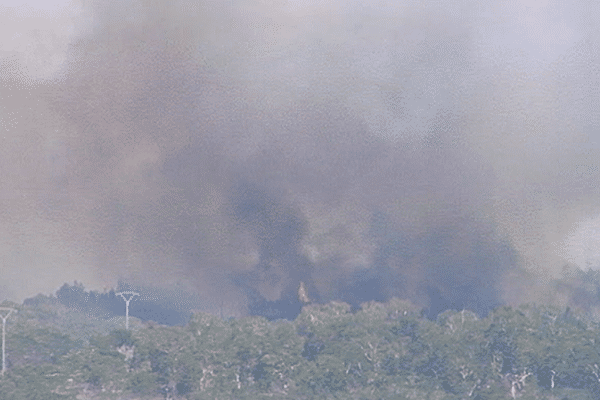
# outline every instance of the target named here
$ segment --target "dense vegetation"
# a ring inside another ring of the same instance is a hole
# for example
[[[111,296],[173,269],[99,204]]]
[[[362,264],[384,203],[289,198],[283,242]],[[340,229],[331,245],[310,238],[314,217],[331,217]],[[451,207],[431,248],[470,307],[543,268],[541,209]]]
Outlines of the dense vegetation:
[[[367,302],[354,314],[346,303],[306,306],[294,321],[269,321],[262,317],[225,320],[209,314],[195,313],[185,326],[148,325],[135,318],[130,319],[130,331],[124,331],[122,317],[107,321],[70,310],[50,298],[40,297],[26,305],[3,303],[20,311],[7,319],[7,371],[0,381],[0,400],[69,399],[448,399],[600,399],[600,326],[570,311],[545,306],[527,305],[518,308],[500,307],[482,319],[468,311],[445,311],[433,322],[409,302],[393,299],[385,303]]]
[[[114,293],[123,290],[129,290],[121,282],[119,283],[120,289],[116,291],[112,290],[104,293],[100,293],[96,291],[85,291],[83,284],[75,282],[72,286],[66,283],[56,292],[56,296],[51,299],[56,303],[59,303],[69,308],[78,310],[94,317],[106,319],[124,314],[124,303],[122,298]],[[184,311],[170,307],[166,307],[158,302],[137,297],[132,303],[130,309],[130,315],[135,316],[143,320],[155,320],[167,325],[184,325],[192,314],[188,311]],[[47,302],[49,299],[44,296],[39,296],[25,300],[24,305],[35,305],[38,301]]]

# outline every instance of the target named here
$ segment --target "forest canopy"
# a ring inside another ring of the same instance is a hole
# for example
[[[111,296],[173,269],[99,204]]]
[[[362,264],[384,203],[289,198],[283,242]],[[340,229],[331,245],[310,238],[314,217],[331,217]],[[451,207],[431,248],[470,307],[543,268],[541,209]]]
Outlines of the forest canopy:
[[[305,305],[295,320],[268,320],[260,315],[228,320],[202,311],[193,313],[185,325],[148,324],[132,316],[129,330],[124,329],[124,317],[103,320],[68,308],[51,297],[39,296],[26,304],[2,303],[19,311],[7,320],[7,370],[0,380],[0,399],[75,399],[84,392],[90,399],[259,399],[264,398],[287,399],[486,399],[597,399],[600,395],[600,325],[578,310],[531,304],[515,307],[499,306],[482,319],[469,310],[447,310],[431,321],[424,310],[407,301],[394,298],[385,303],[366,302],[355,312],[347,302]]]

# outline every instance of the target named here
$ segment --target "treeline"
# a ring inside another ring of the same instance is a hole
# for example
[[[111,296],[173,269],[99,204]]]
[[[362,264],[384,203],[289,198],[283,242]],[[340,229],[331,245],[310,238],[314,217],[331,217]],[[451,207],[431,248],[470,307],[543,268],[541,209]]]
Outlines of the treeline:
[[[76,345],[68,335],[60,335],[49,328],[41,329],[24,340],[25,330],[18,319],[9,327],[7,343],[23,347],[20,360],[28,360],[28,352],[48,348],[48,356],[12,364],[0,381],[0,399],[74,399],[84,393],[91,399],[393,399],[495,400],[515,398],[528,399],[600,399],[600,327],[572,310],[527,304],[518,308],[500,307],[483,319],[468,311],[446,311],[432,321],[410,302],[393,299],[385,303],[368,302],[353,314],[348,304],[338,302],[307,306],[294,321],[269,321],[262,317],[250,317],[226,321],[210,314],[196,313],[185,326],[137,327],[129,331],[117,329],[106,335],[96,335],[85,345]],[[9,346],[8,359],[16,359]]]
[[[92,317],[108,319],[117,316],[125,316],[125,303],[121,297],[115,294],[118,292],[113,289],[104,293],[91,290],[87,291],[82,284],[75,281],[73,285],[65,284],[56,292],[55,296],[49,296],[39,295],[33,298],[26,299],[23,304],[33,306],[40,304],[55,302],[87,314]],[[130,304],[129,315],[140,319],[143,321],[151,320],[166,325],[185,325],[191,316],[191,312],[178,310],[153,301],[149,301],[139,297],[136,297]]]

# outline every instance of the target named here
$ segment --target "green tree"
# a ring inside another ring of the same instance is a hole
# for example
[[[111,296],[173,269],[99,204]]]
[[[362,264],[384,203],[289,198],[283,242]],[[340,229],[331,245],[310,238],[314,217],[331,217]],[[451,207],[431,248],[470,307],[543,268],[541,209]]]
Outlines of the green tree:
[[[484,340],[483,324],[473,312],[464,310],[459,312],[453,311],[447,311],[439,315],[436,323],[442,328],[442,332],[438,332],[437,339],[429,338],[434,341],[434,345],[442,358],[447,363],[446,374],[443,379],[442,386],[447,392],[465,397],[472,397],[481,387],[482,383],[486,381],[485,361],[486,355],[482,344]]]
[[[133,393],[138,394],[147,394],[158,393],[159,387],[156,381],[156,376],[148,371],[140,371],[135,373],[130,377],[126,387]]]

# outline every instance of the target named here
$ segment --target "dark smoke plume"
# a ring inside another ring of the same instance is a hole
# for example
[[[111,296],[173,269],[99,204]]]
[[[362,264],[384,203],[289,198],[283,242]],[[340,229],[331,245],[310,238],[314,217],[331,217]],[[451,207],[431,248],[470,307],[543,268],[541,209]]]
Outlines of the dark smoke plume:
[[[341,299],[356,307],[368,300],[384,301],[395,296],[413,300],[431,317],[446,309],[471,309],[482,315],[499,304],[533,301],[568,302],[549,285],[567,263],[583,266],[600,258],[598,215],[600,211],[599,75],[598,5],[582,0],[568,5],[552,1],[499,2],[321,1],[91,1],[50,5],[33,16],[16,6],[4,7],[6,37],[0,55],[0,164],[2,280],[0,296],[19,299],[53,291],[76,279],[95,291],[116,286],[121,280],[137,287],[177,288],[195,294],[200,309],[230,315],[260,314],[272,318],[293,318],[301,308],[297,293],[301,282],[314,303]]]

